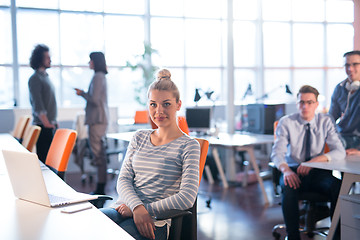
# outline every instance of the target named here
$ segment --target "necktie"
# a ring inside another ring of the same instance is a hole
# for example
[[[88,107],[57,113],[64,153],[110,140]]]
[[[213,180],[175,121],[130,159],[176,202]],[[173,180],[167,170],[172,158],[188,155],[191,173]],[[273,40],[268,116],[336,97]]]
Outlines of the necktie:
[[[310,153],[311,149],[310,136],[310,124],[308,123],[304,126],[306,127],[305,138],[304,140],[305,144],[305,161],[309,161],[311,159],[311,155]]]

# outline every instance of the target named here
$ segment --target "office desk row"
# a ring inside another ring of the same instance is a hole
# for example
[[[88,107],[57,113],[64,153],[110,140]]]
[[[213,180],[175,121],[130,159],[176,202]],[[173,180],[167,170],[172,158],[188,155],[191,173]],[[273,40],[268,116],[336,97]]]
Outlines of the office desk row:
[[[232,176],[236,175],[235,159],[234,152],[237,151],[246,151],[249,155],[250,159],[250,163],[254,170],[263,195],[265,205],[268,205],[269,203],[268,197],[264,186],[256,160],[254,152],[254,147],[257,145],[273,143],[274,139],[273,135],[255,134],[238,134],[240,133],[234,134],[220,133],[217,137],[211,136],[201,136],[201,138],[208,140],[211,147],[213,156],[224,188],[228,188],[229,184],[224,172],[218,151],[218,147],[223,147],[229,149],[233,151],[226,164],[229,173],[228,175]],[[129,142],[135,132],[123,132],[121,133],[111,133],[107,134],[107,137],[110,138]],[[246,176],[243,180],[243,186],[247,185],[247,179]]]
[[[338,223],[339,223],[341,209],[340,208],[340,196],[349,194],[351,188],[354,182],[360,182],[360,156],[356,156],[347,156],[345,160],[337,160],[329,162],[304,163],[302,164],[305,166],[322,169],[331,170],[336,170],[344,173],[343,176],[342,183],[340,191],[338,200],[336,206],[332,220],[330,230],[327,239],[332,240]]]
[[[95,239],[93,240],[102,239],[118,239],[133,240],[133,238],[121,228],[94,207],[90,209],[70,214],[61,212],[62,207],[58,208],[51,208],[18,199],[14,196],[1,151],[3,149],[18,151],[28,151],[9,134],[0,134],[0,186],[1,191],[0,204],[0,239],[25,240],[42,240]],[[50,169],[43,168],[43,175],[48,187],[55,189],[60,194],[69,191],[75,191],[55,174]],[[79,204],[91,205],[89,202]]]

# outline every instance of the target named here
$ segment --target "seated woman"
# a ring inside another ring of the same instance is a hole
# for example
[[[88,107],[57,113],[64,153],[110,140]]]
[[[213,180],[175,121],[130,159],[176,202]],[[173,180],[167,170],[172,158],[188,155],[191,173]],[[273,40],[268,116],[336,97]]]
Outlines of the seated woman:
[[[172,209],[186,210],[192,207],[195,201],[198,192],[200,147],[198,142],[182,132],[177,125],[176,112],[180,110],[181,102],[178,87],[172,82],[170,72],[164,69],[158,72],[157,81],[153,82],[148,91],[148,106],[151,119],[159,128],[155,130],[140,130],[136,132],[130,143],[118,178],[117,189],[119,196],[114,208],[105,208],[100,210],[136,239],[167,239],[168,228],[172,220],[160,221],[154,221],[154,216]]]

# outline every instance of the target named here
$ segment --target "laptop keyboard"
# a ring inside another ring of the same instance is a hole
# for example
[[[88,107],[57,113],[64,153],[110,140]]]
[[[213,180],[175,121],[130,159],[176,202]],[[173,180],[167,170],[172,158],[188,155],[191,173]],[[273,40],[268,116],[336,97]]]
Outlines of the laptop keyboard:
[[[57,204],[61,205],[69,203],[69,202],[71,199],[63,197],[50,194],[48,194],[50,202],[53,204]]]

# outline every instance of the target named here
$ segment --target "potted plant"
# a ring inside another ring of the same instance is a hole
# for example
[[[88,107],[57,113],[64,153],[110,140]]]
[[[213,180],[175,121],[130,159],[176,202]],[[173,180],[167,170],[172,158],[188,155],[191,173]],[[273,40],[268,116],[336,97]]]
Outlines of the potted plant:
[[[139,55],[136,55],[135,58],[136,63],[133,64],[129,61],[127,61],[126,66],[127,67],[131,68],[133,70],[141,69],[142,71],[143,78],[138,80],[135,84],[135,99],[140,105],[145,106],[147,101],[147,97],[146,96],[149,85],[153,82],[154,78],[154,74],[155,72],[158,68],[152,64],[151,58],[153,53],[157,54],[158,52],[157,50],[153,49],[149,43],[144,43],[144,50],[143,54]]]

